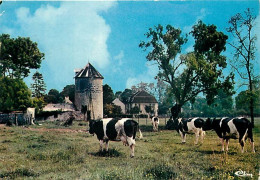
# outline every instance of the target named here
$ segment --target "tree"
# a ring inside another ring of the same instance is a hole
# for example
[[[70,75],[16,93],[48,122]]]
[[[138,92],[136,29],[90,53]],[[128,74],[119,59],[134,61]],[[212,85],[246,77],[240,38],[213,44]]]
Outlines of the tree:
[[[130,114],[134,114],[132,115],[136,114],[139,114],[140,110],[141,109],[137,106],[134,107],[130,109]]]
[[[20,110],[21,111],[25,111],[27,107],[30,107],[32,103],[31,98],[31,94],[29,89],[25,83],[20,79],[11,79],[7,77],[0,77],[0,111],[10,113],[8,112]]]
[[[43,78],[42,74],[37,71],[36,71],[34,75],[33,74],[32,78],[34,82],[35,83],[31,84],[32,96],[38,98],[43,97],[45,94],[46,89],[46,85],[43,79]]]
[[[63,103],[64,100],[62,96],[59,92],[59,91],[55,89],[51,89],[48,93],[44,98],[47,103],[55,103],[53,104],[58,103]]]
[[[113,91],[109,85],[105,84],[103,87],[103,103],[106,104],[111,104],[115,98],[114,95]]]
[[[120,99],[124,104],[128,104],[131,97],[134,93],[133,92],[131,89],[125,89],[121,95],[120,94]]]
[[[257,78],[254,72],[254,65],[253,63],[255,59],[255,55],[256,49],[255,42],[257,38],[256,34],[253,34],[253,29],[257,23],[255,21],[257,17],[253,15],[251,10],[248,8],[243,15],[239,13],[232,17],[229,21],[230,27],[226,30],[234,36],[234,41],[229,43],[230,46],[234,48],[235,51],[234,56],[234,60],[231,64],[236,71],[239,75],[242,80],[244,80],[244,85],[248,85],[249,101],[250,106],[249,107],[250,111],[251,121],[254,127],[254,101],[255,91],[253,88],[253,81]]]
[[[249,115],[250,109],[250,104],[248,103],[246,103],[250,101],[251,94],[249,90],[244,90],[246,91],[241,91],[236,97],[235,99],[236,105],[237,114],[240,115]],[[253,83],[253,89],[255,90],[254,97],[254,116],[259,116],[260,112],[260,81],[257,81]]]
[[[15,39],[14,38],[10,38],[10,35],[6,34],[2,34],[0,37],[1,46],[0,61],[0,71],[1,76],[5,77],[16,78],[23,78],[28,76],[30,72],[30,69],[37,69],[39,68],[41,63],[44,58],[44,54],[39,51],[37,43],[31,41],[30,38],[19,37]]]
[[[75,99],[75,85],[71,84],[73,85],[68,85],[64,87],[61,93],[61,94],[64,100],[65,97],[69,97],[69,99],[74,105]]]
[[[154,27],[154,29],[150,28],[148,32],[144,35],[148,38],[147,42],[143,41],[138,45],[146,51],[149,51],[146,57],[148,61],[155,61],[160,69],[157,77],[167,83],[171,87],[170,91],[179,107],[182,107],[187,101],[194,101],[196,96],[201,93],[205,93],[208,103],[211,104],[214,100],[214,99],[217,94],[217,90],[221,88],[230,93],[233,88],[233,74],[231,74],[225,78],[222,72],[227,65],[225,57],[220,54],[225,50],[226,41],[228,37],[221,32],[218,33],[216,25],[206,25],[200,20],[196,25],[194,25],[191,33],[195,40],[194,51],[186,54],[182,54],[180,58],[176,58],[177,54],[180,54],[182,45],[186,43],[187,39],[186,37],[181,36],[181,30],[175,28],[170,25],[166,25],[166,32],[164,31],[164,27],[160,25]],[[177,115],[180,113],[180,109],[178,109]]]

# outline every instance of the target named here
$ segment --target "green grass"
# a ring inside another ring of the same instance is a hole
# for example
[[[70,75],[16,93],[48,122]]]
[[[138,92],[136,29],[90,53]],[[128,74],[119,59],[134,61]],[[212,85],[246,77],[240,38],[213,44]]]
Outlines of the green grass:
[[[164,130],[163,125],[159,126],[160,132],[152,132],[152,127],[149,119],[146,126],[146,119],[140,119],[140,126],[145,138],[136,140],[135,158],[130,158],[130,148],[122,145],[122,142],[111,142],[108,153],[99,153],[99,144],[96,138],[83,131],[88,128],[87,123],[79,121],[74,122],[72,127],[65,127],[56,122],[41,122],[41,126],[35,125],[28,128],[24,127],[10,127],[0,126],[0,178],[7,179],[94,179],[114,180],[119,179],[155,179],[239,179],[233,175],[237,170],[242,170],[253,174],[253,179],[258,179],[259,168],[259,149],[260,145],[259,140],[260,119],[256,119],[256,126],[254,129],[254,134],[256,153],[252,154],[249,142],[246,143],[246,152],[241,154],[238,140],[231,140],[229,153],[224,153],[220,152],[221,146],[216,134],[211,131],[207,132],[203,144],[194,145],[194,135],[187,135],[187,144],[181,144],[180,136],[174,131]],[[164,119],[160,122],[164,125]],[[59,131],[56,129],[63,129]]]

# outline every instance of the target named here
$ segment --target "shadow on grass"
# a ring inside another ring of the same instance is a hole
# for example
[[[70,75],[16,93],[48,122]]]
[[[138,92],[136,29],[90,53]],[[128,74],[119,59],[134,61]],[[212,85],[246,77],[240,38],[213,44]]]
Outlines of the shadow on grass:
[[[153,127],[152,126],[144,125],[139,125],[140,130],[143,132],[153,132]]]
[[[101,151],[89,153],[90,155],[98,157],[122,157],[122,153],[118,151],[115,149],[110,149],[107,151]]]
[[[203,154],[224,154],[224,152],[223,151],[219,151],[205,150],[197,150],[197,152],[199,152]],[[233,153],[233,152],[232,151],[232,153]],[[229,154],[229,153],[228,152],[228,154]]]

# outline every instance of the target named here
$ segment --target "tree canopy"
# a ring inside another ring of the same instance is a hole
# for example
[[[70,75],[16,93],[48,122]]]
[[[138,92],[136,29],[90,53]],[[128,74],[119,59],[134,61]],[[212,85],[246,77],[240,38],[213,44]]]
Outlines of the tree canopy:
[[[193,29],[190,33],[195,40],[194,51],[186,54],[181,54],[181,49],[182,45],[187,42],[187,36],[181,36],[181,30],[175,28],[168,24],[165,29],[160,25],[154,27],[154,29],[150,28],[148,32],[145,35],[148,41],[143,41],[138,45],[145,50],[143,51],[149,51],[146,57],[148,61],[155,61],[159,68],[159,72],[157,78],[161,79],[170,85],[170,90],[174,97],[176,103],[182,106],[189,101],[194,101],[196,96],[201,93],[205,94],[207,99],[208,104],[212,104],[217,94],[217,90],[221,88],[227,92],[232,93],[234,81],[233,80],[234,77],[232,73],[228,76],[224,78],[223,70],[227,65],[225,56],[221,55],[225,48],[226,41],[228,37],[223,33],[217,31],[217,27],[214,25],[207,25],[200,21],[195,25],[194,24]],[[178,54],[180,54],[180,58],[176,58]]]
[[[40,67],[41,63],[44,58],[44,54],[40,52],[40,51],[36,42],[32,42],[29,38],[20,37],[16,38],[11,38],[10,35],[6,34],[2,34],[0,37],[0,72],[1,76],[5,77],[16,78],[23,78],[28,76],[30,72],[30,69],[37,69]]]
[[[31,93],[29,89],[25,83],[22,80],[18,79],[11,79],[7,77],[0,77],[0,111],[9,113],[9,112],[17,110],[24,111],[27,109],[25,108],[32,106]]]

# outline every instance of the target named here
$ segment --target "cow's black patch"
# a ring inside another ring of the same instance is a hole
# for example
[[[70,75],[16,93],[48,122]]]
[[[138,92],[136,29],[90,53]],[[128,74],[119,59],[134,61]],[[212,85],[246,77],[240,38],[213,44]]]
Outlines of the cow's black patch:
[[[117,132],[115,128],[115,125],[118,121],[118,119],[111,119],[113,120],[109,121],[106,127],[106,134],[110,141],[111,140],[116,140],[117,134]]]
[[[250,123],[251,125],[250,121],[245,118],[234,118],[233,121],[234,125],[235,125],[237,130],[239,133],[239,139],[242,139],[246,132],[246,131],[250,131]],[[252,138],[250,137],[249,137],[250,139]]]
[[[136,121],[132,120],[128,120],[124,122],[124,128],[125,132],[128,137],[133,137],[133,139],[135,139],[137,130],[138,128],[138,123]]]
[[[199,118],[194,121],[194,126],[197,128],[202,128],[204,124],[205,123],[203,119]]]
[[[95,121],[93,124],[93,127],[92,127],[94,131],[94,133],[98,136],[96,137],[100,140],[102,140],[104,136],[103,124],[103,121],[101,120],[97,120],[99,121]]]

